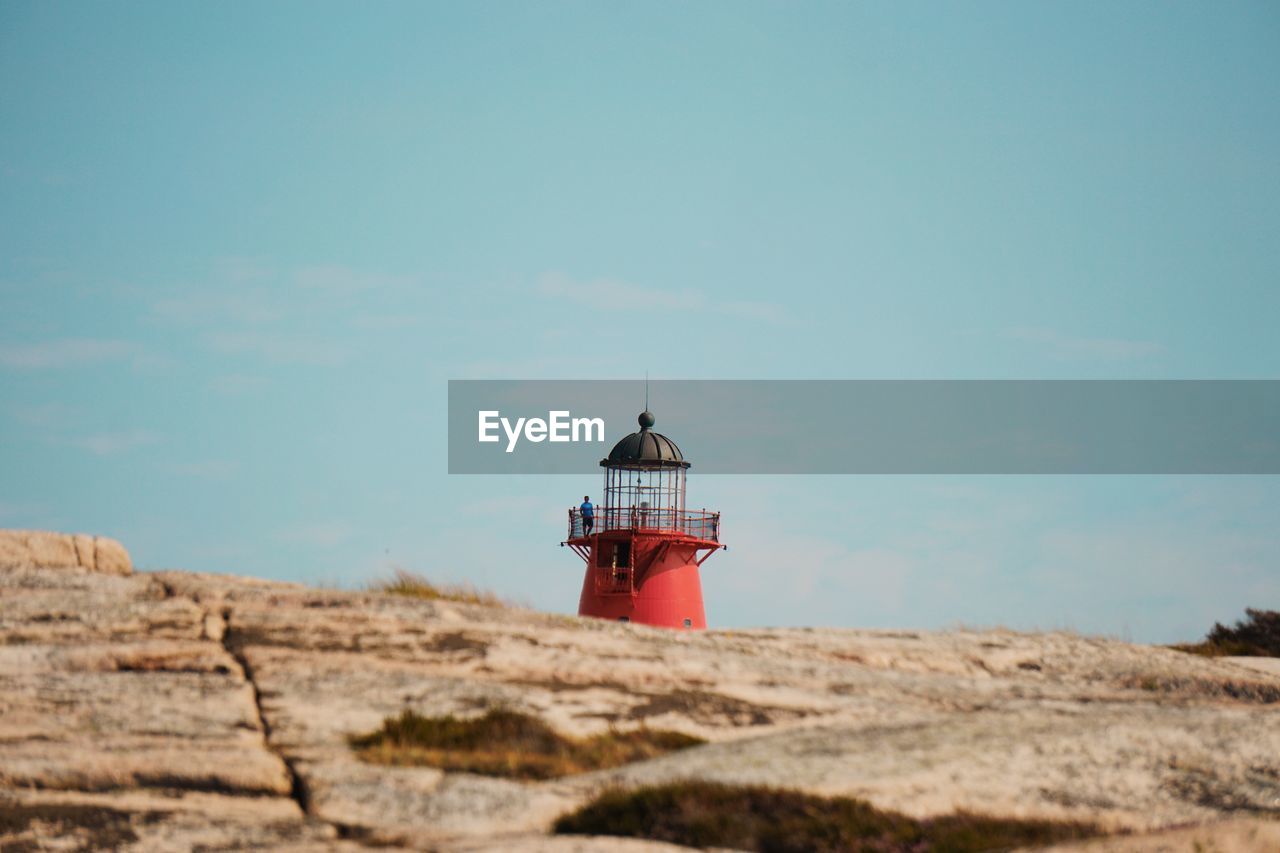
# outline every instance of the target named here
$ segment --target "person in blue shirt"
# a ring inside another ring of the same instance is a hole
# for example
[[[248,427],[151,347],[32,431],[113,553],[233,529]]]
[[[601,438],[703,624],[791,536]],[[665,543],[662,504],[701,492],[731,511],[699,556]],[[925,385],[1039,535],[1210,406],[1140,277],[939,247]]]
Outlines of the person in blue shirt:
[[[590,501],[589,496],[584,496],[584,500],[580,507],[580,511],[583,529],[583,536],[588,535],[592,532],[594,524],[594,508]]]

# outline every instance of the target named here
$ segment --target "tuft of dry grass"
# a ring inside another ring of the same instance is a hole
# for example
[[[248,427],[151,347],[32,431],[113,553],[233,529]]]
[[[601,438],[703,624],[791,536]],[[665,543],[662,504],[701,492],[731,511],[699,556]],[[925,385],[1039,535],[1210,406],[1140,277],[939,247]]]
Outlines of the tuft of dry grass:
[[[379,730],[349,739],[359,758],[370,763],[398,766],[432,766],[448,770],[514,778],[544,780],[643,760],[704,743],[701,739],[678,732],[643,728],[627,731],[611,731],[584,739],[565,738],[536,717],[509,710],[495,709],[478,718],[424,717],[410,710],[386,719]]]
[[[1280,702],[1280,688],[1269,682],[1223,678],[1186,677],[1145,675],[1129,675],[1119,680],[1120,685],[1127,688],[1134,688],[1152,692],[1218,700],[1230,700],[1247,703],[1270,704]]]
[[[429,600],[441,600],[489,606],[509,606],[506,602],[490,591],[477,589],[469,584],[453,584],[441,585],[433,583],[420,574],[397,568],[391,578],[375,581],[368,586],[371,591]]]
[[[1103,834],[1095,825],[1072,822],[1009,819],[962,813],[920,820],[895,812],[880,810],[865,802],[845,797],[826,798],[792,790],[760,786],[737,786],[701,781],[684,781],[629,790],[608,790],[580,810],[560,818],[554,825],[555,833],[628,836],[702,848],[711,847],[777,853],[808,851],[864,851],[913,853],[924,850],[953,852],[1003,850],[1091,837]]]

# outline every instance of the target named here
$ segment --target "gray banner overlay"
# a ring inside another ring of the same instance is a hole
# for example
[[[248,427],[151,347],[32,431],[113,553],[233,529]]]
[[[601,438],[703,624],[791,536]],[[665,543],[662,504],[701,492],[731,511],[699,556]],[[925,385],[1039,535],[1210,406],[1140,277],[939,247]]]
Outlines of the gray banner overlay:
[[[669,380],[649,382],[649,407],[656,417],[655,431],[674,439],[697,474],[1280,474],[1280,380],[1058,381]],[[616,441],[638,429],[636,418],[646,405],[644,381],[538,380],[450,380],[449,385],[449,474],[593,474]],[[487,415],[489,441],[479,441],[481,412]]]

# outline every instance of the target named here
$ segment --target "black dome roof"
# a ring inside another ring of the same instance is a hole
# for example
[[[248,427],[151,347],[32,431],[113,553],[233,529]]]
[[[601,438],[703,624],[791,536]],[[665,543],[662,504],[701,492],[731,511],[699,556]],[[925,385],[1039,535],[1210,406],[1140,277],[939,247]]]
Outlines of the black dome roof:
[[[606,459],[601,460],[600,466],[671,467],[689,468],[691,463],[685,461],[677,444],[667,437],[651,430],[655,422],[654,416],[646,410],[638,418],[640,430],[625,437],[616,444]]]

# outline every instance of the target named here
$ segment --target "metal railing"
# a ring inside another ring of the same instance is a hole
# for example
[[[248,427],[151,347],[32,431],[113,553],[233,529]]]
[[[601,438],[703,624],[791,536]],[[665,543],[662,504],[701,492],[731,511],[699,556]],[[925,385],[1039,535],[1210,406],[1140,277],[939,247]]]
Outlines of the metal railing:
[[[596,533],[614,530],[626,530],[672,532],[679,533],[707,541],[718,542],[720,513],[703,510],[679,510],[636,507],[597,507],[594,512],[594,522],[591,532]],[[569,539],[576,539],[585,535],[581,509],[572,507],[569,511]]]
[[[600,567],[593,572],[595,591],[598,595],[633,595],[636,591],[634,584],[635,577],[633,568],[622,568]]]

